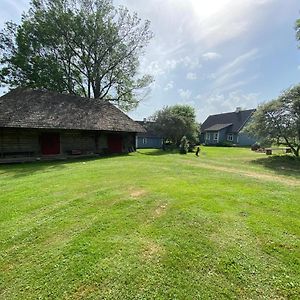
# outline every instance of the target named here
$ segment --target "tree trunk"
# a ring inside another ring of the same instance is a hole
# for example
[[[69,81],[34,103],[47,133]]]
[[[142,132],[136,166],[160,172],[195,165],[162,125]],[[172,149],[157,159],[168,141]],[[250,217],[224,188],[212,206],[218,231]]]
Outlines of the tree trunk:
[[[99,77],[97,74],[96,79],[94,83],[94,89],[93,94],[94,92],[94,97],[95,99],[100,98],[101,94],[100,96],[100,75]]]
[[[89,74],[88,81],[88,98],[91,98],[91,85],[90,80],[90,76]]]
[[[293,153],[296,157],[299,157],[299,148],[300,146],[296,147],[298,148],[293,147],[286,137],[282,137],[285,139],[286,143],[291,149]]]

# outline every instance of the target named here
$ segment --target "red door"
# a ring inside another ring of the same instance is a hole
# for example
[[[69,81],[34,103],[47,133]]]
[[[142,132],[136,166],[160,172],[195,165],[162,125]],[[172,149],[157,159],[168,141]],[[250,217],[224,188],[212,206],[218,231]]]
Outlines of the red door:
[[[122,136],[117,134],[112,134],[108,135],[107,144],[108,142],[108,148],[110,153],[121,153],[122,151]]]
[[[59,133],[43,133],[40,140],[41,142],[41,151],[43,155],[51,155],[60,154],[60,137]]]

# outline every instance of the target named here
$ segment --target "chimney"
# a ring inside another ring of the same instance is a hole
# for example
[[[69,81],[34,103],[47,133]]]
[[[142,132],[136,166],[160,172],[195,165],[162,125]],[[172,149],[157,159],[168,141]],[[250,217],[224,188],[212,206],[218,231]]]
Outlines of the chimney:
[[[146,123],[147,121],[147,119],[145,118],[143,118],[143,122]]]
[[[239,113],[241,111],[241,107],[236,107],[236,111],[234,112]]]

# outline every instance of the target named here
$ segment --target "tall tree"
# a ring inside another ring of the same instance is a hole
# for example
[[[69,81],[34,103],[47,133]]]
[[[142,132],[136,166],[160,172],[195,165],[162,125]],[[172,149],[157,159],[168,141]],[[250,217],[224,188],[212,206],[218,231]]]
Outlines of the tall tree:
[[[299,42],[300,40],[300,19],[296,20],[295,28],[296,32],[296,37]]]
[[[176,105],[172,106],[168,106],[156,112],[150,119],[154,121],[153,125],[157,131],[161,133],[166,139],[172,142],[176,145],[179,145],[181,139],[184,135],[190,142],[194,143],[198,142],[199,134],[199,130],[200,126],[196,121],[196,116],[194,108],[188,105]]]
[[[290,147],[295,156],[299,156],[300,148],[300,85],[297,85],[283,92],[278,98],[273,100],[258,107],[257,111],[254,114],[250,123],[245,129],[247,133],[257,138],[261,141],[267,141],[271,143],[282,144]]]
[[[33,0],[27,14],[23,15],[20,26],[9,22],[0,34],[0,79],[2,84],[7,84],[11,87],[22,86],[34,88],[40,88],[80,95],[86,97],[112,101],[127,111],[136,106],[145,93],[152,79],[149,75],[139,76],[139,58],[153,35],[150,29],[149,21],[142,22],[136,13],[132,14],[124,7],[115,8],[110,0]]]

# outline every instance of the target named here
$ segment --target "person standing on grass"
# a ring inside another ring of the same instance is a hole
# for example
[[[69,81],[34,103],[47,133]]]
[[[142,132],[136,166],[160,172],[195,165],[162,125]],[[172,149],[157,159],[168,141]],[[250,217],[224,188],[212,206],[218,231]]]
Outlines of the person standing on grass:
[[[196,156],[199,157],[200,149],[200,147],[198,145],[196,152]]]

